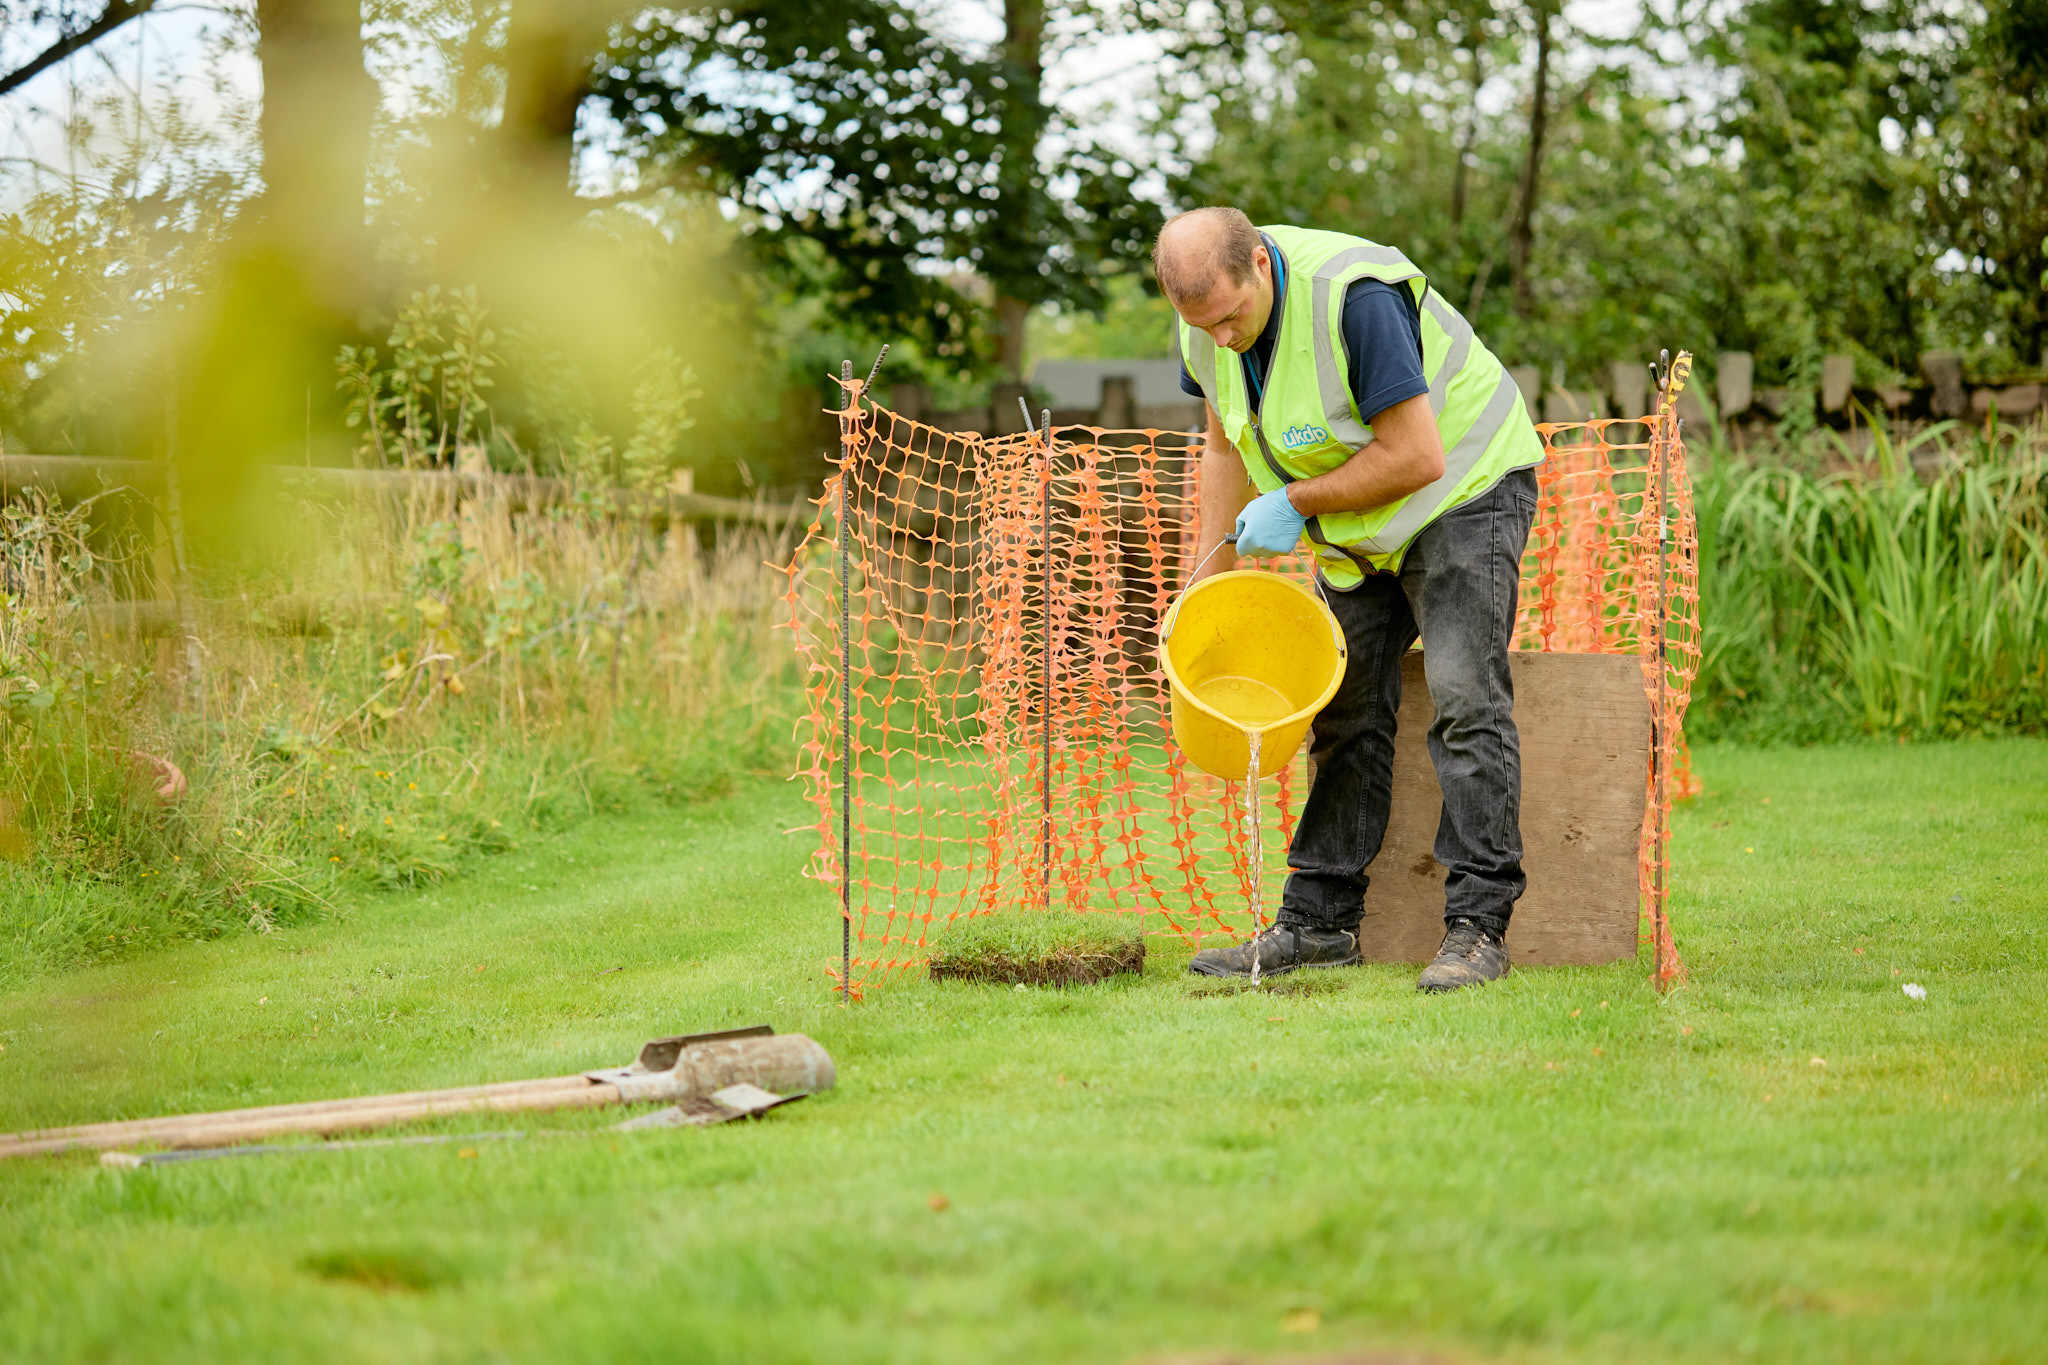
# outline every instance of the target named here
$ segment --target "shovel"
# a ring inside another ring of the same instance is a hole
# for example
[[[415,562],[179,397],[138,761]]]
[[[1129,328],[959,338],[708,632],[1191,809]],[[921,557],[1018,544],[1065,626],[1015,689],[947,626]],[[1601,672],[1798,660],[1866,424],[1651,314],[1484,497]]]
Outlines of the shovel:
[[[456,1114],[483,1112],[530,1112],[620,1104],[665,1103],[678,1109],[671,1122],[689,1122],[693,1113],[719,1110],[711,1096],[739,1085],[754,1087],[777,1100],[830,1090],[837,1076],[831,1059],[821,1046],[804,1035],[776,1035],[766,1026],[663,1038],[647,1042],[632,1065],[561,1077],[58,1128],[0,1135],[0,1158],[148,1143],[170,1148],[205,1148],[289,1134],[327,1134],[376,1128]]]

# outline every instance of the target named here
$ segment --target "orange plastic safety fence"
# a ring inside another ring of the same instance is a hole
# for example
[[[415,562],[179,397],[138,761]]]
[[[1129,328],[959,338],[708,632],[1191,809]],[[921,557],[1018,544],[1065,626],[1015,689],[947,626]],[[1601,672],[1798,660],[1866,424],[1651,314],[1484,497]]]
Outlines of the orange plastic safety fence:
[[[841,461],[786,572],[785,606],[808,685],[799,769],[817,816],[809,875],[843,892],[850,922],[850,988],[925,961],[946,927],[965,915],[1045,909],[1130,915],[1144,931],[1194,940],[1249,931],[1250,856],[1239,787],[1189,766],[1171,742],[1157,627],[1192,566],[1199,434],[1069,427],[998,438],[943,432],[872,404],[858,382],[846,382]],[[1541,499],[1524,566],[1517,648],[1640,654],[1655,718],[1655,755],[1640,857],[1643,914],[1661,984],[1682,974],[1666,915],[1669,802],[1690,790],[1681,721],[1699,660],[1695,534],[1682,445],[1669,399],[1654,417],[1539,426],[1549,454],[1538,472]],[[1307,775],[1301,754],[1271,787],[1270,873],[1280,873]],[[1277,567],[1305,577],[1312,567],[1300,556]],[[846,508],[846,563],[839,560],[841,496]]]

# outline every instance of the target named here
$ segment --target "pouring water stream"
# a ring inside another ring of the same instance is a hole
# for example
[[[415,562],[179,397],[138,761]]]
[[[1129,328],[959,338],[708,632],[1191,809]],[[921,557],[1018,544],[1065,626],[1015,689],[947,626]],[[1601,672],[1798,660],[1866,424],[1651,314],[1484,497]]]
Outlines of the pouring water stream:
[[[1263,932],[1263,875],[1262,824],[1259,811],[1262,730],[1248,730],[1249,756],[1245,787],[1245,822],[1250,862],[1249,895],[1253,926],[1253,950],[1250,981],[1257,988],[1261,978],[1261,936]]]

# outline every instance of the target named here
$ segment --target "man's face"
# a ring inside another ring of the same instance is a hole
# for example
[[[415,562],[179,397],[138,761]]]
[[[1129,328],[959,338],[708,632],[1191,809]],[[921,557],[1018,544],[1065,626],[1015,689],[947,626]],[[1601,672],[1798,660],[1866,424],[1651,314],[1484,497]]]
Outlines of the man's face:
[[[1241,354],[1248,350],[1265,328],[1273,305],[1269,256],[1262,244],[1255,253],[1251,275],[1241,283],[1221,274],[1212,289],[1202,298],[1176,304],[1177,312],[1190,326],[1207,333],[1216,344]]]

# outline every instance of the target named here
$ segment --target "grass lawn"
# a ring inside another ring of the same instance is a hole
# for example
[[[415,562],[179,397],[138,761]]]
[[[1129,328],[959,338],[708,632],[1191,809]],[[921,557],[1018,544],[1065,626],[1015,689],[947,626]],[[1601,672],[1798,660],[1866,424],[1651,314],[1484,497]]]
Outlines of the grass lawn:
[[[1698,753],[1708,793],[1679,814],[1673,912],[1692,983],[1660,999],[1642,966],[1527,970],[1483,991],[1421,998],[1408,968],[1356,968],[1338,989],[1294,996],[1194,993],[1175,942],[1153,938],[1143,975],[1070,992],[896,979],[847,1012],[827,992],[839,933],[832,893],[801,880],[796,789],[767,782],[686,814],[601,821],[511,854],[457,886],[360,903],[347,923],[199,945],[35,982],[0,998],[0,1130],[551,1074],[625,1062],[645,1037],[759,1021],[817,1037],[839,1061],[840,1088],[747,1126],[210,1161],[120,1173],[77,1155],[0,1166],[0,1360],[1114,1360],[1411,1353],[1455,1361],[2040,1360],[2048,1342],[2048,742]],[[619,1114],[448,1120],[437,1129],[587,1133]]]

